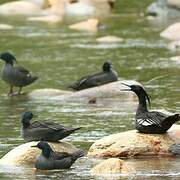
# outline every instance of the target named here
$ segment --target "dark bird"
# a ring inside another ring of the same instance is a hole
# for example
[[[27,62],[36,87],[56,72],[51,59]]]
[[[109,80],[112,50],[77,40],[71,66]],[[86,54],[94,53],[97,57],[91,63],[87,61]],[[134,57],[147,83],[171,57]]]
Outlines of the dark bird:
[[[82,77],[82,78],[69,86],[67,87],[70,88],[71,88],[75,90],[80,90],[84,89],[98,86],[112,82],[117,81],[118,79],[118,75],[116,71],[112,69],[112,64],[109,62],[105,62],[102,67],[103,71],[99,73]]]
[[[170,152],[175,155],[180,155],[180,144],[173,144],[169,149]]]
[[[70,168],[75,161],[79,158],[83,156],[84,156],[84,152],[81,150],[79,150],[73,153],[61,152],[54,152],[50,146],[47,142],[40,141],[37,145],[30,147],[36,147],[42,150],[41,154],[36,158],[36,160],[35,165],[36,169],[46,170],[59,169],[66,169]]]
[[[31,112],[25,112],[24,114],[23,112],[21,123],[22,123],[21,134],[21,136],[25,139],[23,140],[32,141],[50,141],[55,142],[64,138],[68,136],[77,130],[81,128],[82,127],[74,128],[65,127],[56,123],[48,121],[38,121],[30,122],[33,117],[33,113]]]
[[[0,59],[2,59],[5,63],[5,65],[2,71],[2,78],[6,83],[10,85],[10,90],[8,94],[10,95],[14,95],[13,91],[13,87],[19,87],[18,95],[19,94],[20,94],[23,87],[29,85],[38,79],[38,77],[36,76],[32,76],[28,70],[21,66],[14,66],[14,62],[17,62],[16,58],[11,54],[9,52],[5,52],[0,55]]]
[[[180,115],[178,114],[171,115],[167,115],[163,113],[156,111],[148,111],[146,101],[147,99],[150,106],[150,99],[148,95],[141,85],[129,85],[122,83],[124,85],[129,87],[131,89],[123,89],[126,91],[132,91],[137,95],[139,100],[139,104],[137,109],[135,118],[136,122],[135,123],[135,127],[139,132],[151,134],[159,134],[164,133],[176,122],[180,120]]]

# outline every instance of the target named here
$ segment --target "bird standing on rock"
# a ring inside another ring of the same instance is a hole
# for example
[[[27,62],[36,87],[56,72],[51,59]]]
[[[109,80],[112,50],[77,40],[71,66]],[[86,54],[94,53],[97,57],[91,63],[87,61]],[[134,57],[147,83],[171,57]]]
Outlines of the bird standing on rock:
[[[16,95],[16,93],[13,93],[13,87],[19,87],[18,95],[21,94],[21,91],[23,87],[31,84],[39,78],[36,76],[32,76],[28,70],[21,66],[14,66],[14,62],[17,62],[16,58],[10,53],[9,52],[5,52],[1,54],[0,55],[0,59],[2,59],[5,63],[4,67],[2,71],[2,78],[6,83],[10,85],[10,90],[8,94],[9,95]]]
[[[152,134],[159,134],[164,133],[176,122],[180,120],[180,115],[178,114],[171,115],[167,115],[163,113],[156,111],[148,111],[146,101],[147,99],[150,105],[150,99],[148,95],[142,86],[138,85],[129,85],[122,83],[124,85],[129,87],[129,89],[124,89],[124,91],[132,91],[138,96],[139,102],[138,109],[137,107],[136,115],[135,120],[136,118],[135,126],[138,131],[143,133]]]
[[[23,126],[22,125],[21,131],[21,135],[25,140],[30,141],[48,141],[55,142],[64,138],[68,136],[77,130],[81,128],[82,127],[74,128],[65,127],[56,123],[48,121],[35,121],[31,123],[30,122],[33,117],[33,113],[28,111],[24,113],[23,113],[21,122]]]
[[[67,87],[70,88],[71,88],[75,90],[80,90],[84,89],[98,86],[112,82],[117,81],[118,79],[118,75],[116,71],[112,69],[112,64],[109,62],[105,62],[102,67],[103,71],[99,73],[82,77],[81,79],[69,86]]]
[[[42,152],[36,159],[35,165],[36,169],[46,170],[59,169],[66,169],[70,168],[75,161],[79,158],[83,156],[84,156],[84,152],[81,150],[79,150],[73,153],[61,152],[54,152],[50,146],[47,142],[40,141],[37,145],[30,147],[36,147],[42,150]]]

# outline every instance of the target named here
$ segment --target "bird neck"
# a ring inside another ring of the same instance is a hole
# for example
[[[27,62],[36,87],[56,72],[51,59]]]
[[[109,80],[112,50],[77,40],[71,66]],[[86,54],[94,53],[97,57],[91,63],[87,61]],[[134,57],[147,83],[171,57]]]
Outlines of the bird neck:
[[[6,65],[10,65],[13,66],[14,65],[13,61],[9,60],[11,61],[6,61],[6,63],[5,61]]]
[[[139,104],[137,110],[137,115],[138,113],[147,112],[148,111],[146,101],[146,97],[141,95],[137,95],[139,100]]]
[[[28,121],[23,121],[23,128],[28,128],[30,126],[30,122]]]
[[[44,148],[43,150],[42,148],[42,153],[44,157],[49,158],[51,154],[52,152],[53,154],[53,150],[50,148]]]

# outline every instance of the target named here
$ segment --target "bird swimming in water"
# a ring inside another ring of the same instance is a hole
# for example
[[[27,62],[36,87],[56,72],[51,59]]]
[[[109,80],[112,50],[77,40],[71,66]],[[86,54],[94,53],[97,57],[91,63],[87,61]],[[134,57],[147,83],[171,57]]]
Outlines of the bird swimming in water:
[[[80,90],[84,89],[98,86],[112,82],[117,81],[118,79],[118,75],[116,71],[112,69],[112,64],[109,62],[105,62],[102,67],[103,71],[99,73],[82,77],[81,79],[72,84],[73,85],[68,86],[68,88],[71,88],[75,90]]]
[[[124,85],[129,87],[129,89],[124,89],[124,91],[132,91],[137,95],[139,100],[139,104],[136,112],[135,121],[136,119],[135,125],[136,129],[140,132],[150,134],[159,134],[164,133],[176,122],[180,120],[180,115],[178,114],[171,115],[167,115],[163,113],[156,111],[148,111],[146,101],[147,99],[150,106],[150,99],[148,95],[142,86],[138,85],[129,85],[122,83]]]
[[[28,70],[21,66],[14,66],[14,62],[17,62],[16,58],[10,53],[9,52],[5,52],[1,54],[0,55],[0,59],[2,59],[5,63],[4,67],[2,71],[2,78],[6,83],[10,85],[10,90],[8,94],[9,95],[15,95],[15,93],[13,93],[13,87],[19,87],[18,95],[21,94],[21,91],[23,87],[31,84],[39,78],[36,76],[32,76]]]
[[[169,149],[170,152],[175,155],[180,155],[180,144],[173,144]]]
[[[21,124],[22,122],[21,135],[26,141],[50,141],[55,142],[64,138],[68,136],[77,130],[81,128],[82,127],[75,128],[65,127],[56,123],[48,121],[35,121],[31,123],[30,121],[31,121],[33,117],[33,113],[28,111],[22,114]]]
[[[46,170],[59,169],[66,169],[70,168],[75,161],[79,158],[83,156],[84,156],[84,152],[81,150],[77,150],[77,151],[73,153],[61,152],[54,152],[48,143],[43,141],[41,141],[36,145],[30,147],[36,147],[42,150],[41,154],[36,158],[35,165],[36,169]]]

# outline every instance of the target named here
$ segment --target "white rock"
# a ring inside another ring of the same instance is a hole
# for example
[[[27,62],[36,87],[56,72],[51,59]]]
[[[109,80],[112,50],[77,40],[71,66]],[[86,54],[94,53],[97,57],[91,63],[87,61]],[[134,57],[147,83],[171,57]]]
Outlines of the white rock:
[[[114,36],[103,36],[105,37],[101,37],[96,39],[98,41],[96,42],[107,43],[116,43],[121,42],[124,40],[122,38]]]
[[[160,33],[160,36],[169,40],[174,41],[180,40],[180,22],[176,23],[171,25],[166,29]]]
[[[98,27],[100,23],[98,19],[88,19],[88,20],[77,23],[69,26],[70,29],[80,30],[87,31],[97,31],[98,29]]]
[[[10,30],[14,28],[12,25],[6,24],[0,24],[0,30]]]

